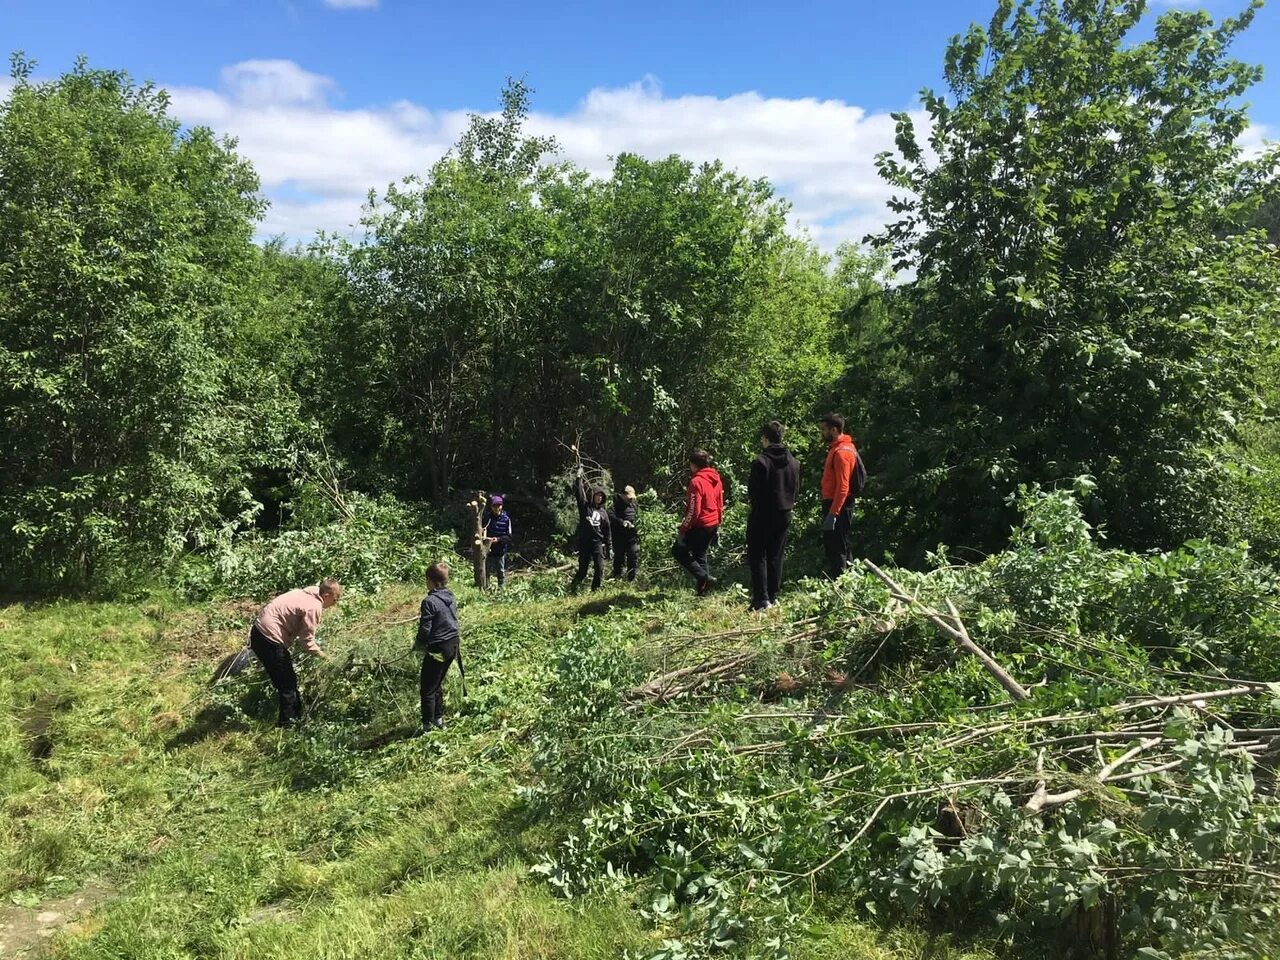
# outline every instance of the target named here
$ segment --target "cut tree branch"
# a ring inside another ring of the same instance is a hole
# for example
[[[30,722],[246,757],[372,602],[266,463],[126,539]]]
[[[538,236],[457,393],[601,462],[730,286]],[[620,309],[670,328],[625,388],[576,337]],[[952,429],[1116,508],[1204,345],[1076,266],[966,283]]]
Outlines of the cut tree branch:
[[[971,639],[953,603],[948,598],[947,603],[949,618],[934,610],[910,593],[870,560],[864,558],[862,562],[875,576],[888,586],[895,599],[908,604],[923,613],[943,634],[951,639],[967,652],[976,657],[984,667],[1016,701],[1024,701],[1030,698],[1029,692],[991,657]]]

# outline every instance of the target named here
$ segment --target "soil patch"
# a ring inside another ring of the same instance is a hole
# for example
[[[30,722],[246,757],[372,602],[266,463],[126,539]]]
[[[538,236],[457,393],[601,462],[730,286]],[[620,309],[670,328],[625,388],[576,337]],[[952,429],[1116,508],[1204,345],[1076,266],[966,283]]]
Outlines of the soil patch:
[[[91,882],[76,892],[65,897],[45,901],[33,907],[10,905],[0,906],[0,958],[36,958],[42,955],[53,937],[69,928],[114,894],[114,889],[103,883]]]

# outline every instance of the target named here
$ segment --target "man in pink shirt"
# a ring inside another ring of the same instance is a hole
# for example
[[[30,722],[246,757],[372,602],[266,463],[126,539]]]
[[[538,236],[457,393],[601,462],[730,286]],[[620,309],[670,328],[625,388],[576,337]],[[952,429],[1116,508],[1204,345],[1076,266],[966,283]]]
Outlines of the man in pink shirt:
[[[262,664],[279,698],[279,726],[288,726],[302,719],[303,705],[289,647],[295,641],[301,641],[307,652],[321,656],[325,655],[314,638],[322,611],[336,604],[342,593],[341,585],[334,579],[326,579],[317,586],[295,589],[276,597],[263,608],[255,619],[250,632],[249,645]]]

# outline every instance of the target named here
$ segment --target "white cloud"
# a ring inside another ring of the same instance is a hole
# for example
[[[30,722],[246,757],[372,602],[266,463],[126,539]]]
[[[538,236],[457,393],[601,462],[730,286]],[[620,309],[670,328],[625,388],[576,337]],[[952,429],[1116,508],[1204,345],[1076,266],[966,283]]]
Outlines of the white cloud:
[[[1255,123],[1246,128],[1236,142],[1243,156],[1247,158],[1255,158],[1261,155],[1266,148],[1275,144],[1275,132],[1266,125]]]
[[[326,6],[337,9],[377,8],[380,0],[324,0]]]
[[[829,250],[845,239],[857,240],[889,219],[885,204],[890,192],[873,169],[875,153],[892,147],[894,124],[889,116],[836,100],[766,98],[751,92],[727,97],[697,96],[667,97],[651,79],[625,87],[593,90],[572,110],[563,114],[536,113],[530,118],[529,131],[558,138],[565,158],[597,175],[608,175],[612,157],[627,151],[657,159],[675,153],[696,161],[719,159],[744,175],[768,178],[794,206],[794,220]],[[311,73],[288,60],[240,62],[224,71],[222,89],[172,88],[173,113],[188,124],[203,124],[238,138],[240,151],[253,162],[273,203],[261,232],[304,239],[317,229],[345,231],[356,221],[368,190],[426,170],[454,143],[469,121],[466,111],[441,111],[403,100],[380,108],[341,109],[328,103],[337,86],[331,79]]]
[[[288,104],[323,105],[329,91],[337,87],[331,78],[306,71],[291,61],[273,59],[244,61],[223,69],[221,76],[222,82],[230,97],[241,104],[251,106],[264,106]]]

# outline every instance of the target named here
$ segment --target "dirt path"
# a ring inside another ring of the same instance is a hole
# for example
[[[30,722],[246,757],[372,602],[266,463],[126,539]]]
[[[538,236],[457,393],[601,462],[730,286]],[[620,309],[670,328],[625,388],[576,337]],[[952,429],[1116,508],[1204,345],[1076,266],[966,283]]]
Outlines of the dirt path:
[[[10,960],[40,957],[52,937],[66,929],[113,895],[114,891],[105,884],[90,883],[78,891],[65,897],[46,901],[34,907],[8,906],[0,907],[0,957]]]

